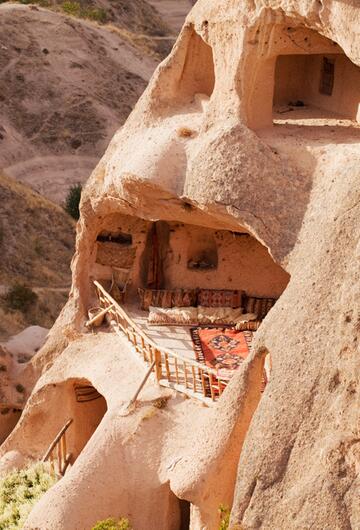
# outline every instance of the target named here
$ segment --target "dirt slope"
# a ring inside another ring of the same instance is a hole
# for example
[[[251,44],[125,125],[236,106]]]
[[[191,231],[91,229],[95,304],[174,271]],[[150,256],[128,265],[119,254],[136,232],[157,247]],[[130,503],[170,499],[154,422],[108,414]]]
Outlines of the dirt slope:
[[[81,20],[34,6],[27,6],[5,3],[0,6],[0,168],[5,169],[7,174],[24,181],[53,200],[62,201],[71,182],[85,181],[98,160],[116,129],[123,123],[142,92],[158,61],[137,47],[131,45],[119,32],[86,20]],[[143,29],[145,15],[141,9],[133,21],[133,27]],[[122,19],[118,13],[120,4],[113,17],[126,25],[133,15],[130,10]],[[155,33],[156,16],[150,26]]]
[[[161,15],[163,19],[174,32],[178,33],[183,25],[185,18],[191,8],[196,2],[196,0],[148,0],[148,3],[152,5]]]
[[[26,318],[19,312],[8,312],[4,299],[0,297],[0,338],[17,331],[26,325],[36,323],[47,327],[51,325],[66,299],[69,285],[71,280],[70,264],[74,249],[75,223],[62,208],[54,204],[20,183],[0,174],[0,250],[1,254],[0,267],[0,284],[2,293],[6,292],[7,288],[18,282],[28,284],[38,294],[38,301],[26,313]]]

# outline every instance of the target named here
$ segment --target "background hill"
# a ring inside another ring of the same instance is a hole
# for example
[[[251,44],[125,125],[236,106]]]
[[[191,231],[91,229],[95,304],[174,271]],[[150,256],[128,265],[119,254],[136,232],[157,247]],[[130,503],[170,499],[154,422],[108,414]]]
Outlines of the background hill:
[[[28,325],[35,323],[49,328],[58,314],[67,297],[71,281],[70,264],[74,249],[75,222],[63,209],[20,183],[0,174],[0,251],[1,255],[0,268],[0,340]],[[38,298],[26,311],[11,311],[4,296],[9,289],[17,283],[24,284],[32,288]]]
[[[44,195],[58,202],[62,201],[71,183],[85,181],[101,156],[115,131],[125,120],[145,87],[158,61],[151,52],[147,52],[132,44],[117,31],[87,20],[81,20],[34,6],[4,3],[0,8],[0,166],[10,175],[30,185]],[[142,28],[143,13],[141,9],[132,26]],[[150,17],[150,28],[154,26],[157,19]],[[116,20],[121,20],[118,13]]]

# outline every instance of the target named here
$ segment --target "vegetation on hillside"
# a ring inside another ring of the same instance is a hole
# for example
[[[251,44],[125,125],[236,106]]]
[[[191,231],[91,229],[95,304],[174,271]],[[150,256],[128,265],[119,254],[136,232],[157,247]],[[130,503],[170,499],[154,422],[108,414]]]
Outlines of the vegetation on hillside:
[[[118,30],[122,38],[126,39],[134,46],[142,48],[144,52],[160,59],[164,58],[170,51],[172,44],[171,30],[165,23],[155,8],[145,0],[102,0],[97,6],[97,0],[0,0],[0,4],[9,1],[26,5],[35,4],[43,8],[49,9],[60,12],[73,17],[92,21],[102,25],[108,25],[111,30]]]
[[[222,504],[219,507],[220,522],[219,529],[220,530],[228,530],[229,526],[230,518],[230,509],[226,506]]]
[[[64,209],[73,219],[78,220],[80,215],[79,205],[80,203],[82,188],[81,184],[78,183],[71,186],[68,192],[65,202]]]
[[[109,518],[104,520],[103,520],[96,523],[96,525],[91,529],[94,530],[132,530],[128,519],[124,518],[117,520],[113,518]]]
[[[70,263],[74,251],[75,233],[75,223],[64,210],[28,187],[0,173],[0,200],[1,204],[0,215],[1,236],[0,247],[1,254],[0,271],[0,285],[12,285],[18,282],[31,286],[58,287],[69,285],[71,280]]]
[[[32,291],[32,289],[21,283],[15,283],[9,290],[6,294],[4,298],[7,306],[10,310],[16,310],[24,312],[28,310],[37,300],[37,294]]]
[[[10,0],[25,5],[36,4],[41,7],[55,10],[59,10],[74,17],[92,20],[102,24],[110,22],[120,27],[128,29],[137,33],[144,33],[153,36],[163,36],[168,35],[170,31],[155,8],[150,4],[144,0],[133,0],[130,2],[127,0],[107,0],[100,2],[98,7],[96,0]],[[0,0],[1,4],[9,0]]]
[[[39,462],[25,469],[13,471],[4,478],[0,480],[0,530],[17,530],[22,528],[33,506],[42,496],[58,479],[50,473],[49,465]]]

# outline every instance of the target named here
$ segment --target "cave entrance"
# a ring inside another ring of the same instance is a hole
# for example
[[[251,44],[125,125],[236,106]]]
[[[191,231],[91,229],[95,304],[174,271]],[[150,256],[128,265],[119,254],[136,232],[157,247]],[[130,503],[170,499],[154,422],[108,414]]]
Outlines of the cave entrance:
[[[54,435],[51,442],[43,458],[44,461],[50,461],[55,471],[62,475],[64,474],[68,466],[74,463],[96,430],[107,410],[107,406],[105,398],[95,389],[89,381],[83,380],[76,380],[57,385],[52,385],[52,391],[48,398],[49,406],[53,405],[52,411],[58,409],[58,413],[57,417],[50,421],[50,430]],[[61,403],[61,408],[59,409],[59,403]]]
[[[286,124],[294,125],[321,126],[325,125],[355,127],[360,120],[360,68],[351,61],[337,43],[302,25],[295,25],[293,19],[289,18],[285,24],[266,24],[258,29],[256,39],[259,44],[265,42],[267,46],[266,53],[255,46],[245,58],[246,75],[241,88],[248,127],[255,130],[259,130]]]
[[[96,310],[108,312],[105,321],[117,332],[122,331],[147,362],[154,363],[153,350],[157,345],[160,350],[154,350],[157,356],[163,355],[156,365],[156,377],[161,386],[167,386],[208,402],[219,398],[233,374],[248,354],[254,334],[287,286],[290,276],[272,257],[267,248],[241,226],[235,231],[171,220],[141,221],[134,219],[128,221],[129,230],[125,232],[132,236],[134,258],[129,272],[131,283],[124,299],[118,301],[106,287],[106,279],[96,278],[94,292],[99,304]],[[120,264],[131,247],[117,244],[116,254],[111,258]],[[200,378],[195,370],[193,360],[199,364]],[[105,245],[107,241],[97,241],[97,245]],[[129,324],[135,331],[128,334]]]
[[[243,290],[251,297],[278,298],[288,283],[289,275],[274,261],[266,248],[245,230],[241,231],[219,230],[213,228],[172,221],[157,221],[149,226],[146,241],[140,257],[142,272],[140,279],[142,288],[163,291],[179,289]]]
[[[342,120],[360,121],[360,68],[355,65],[342,53],[334,54],[311,54],[281,55],[277,57],[275,68],[275,75],[273,105],[273,118],[275,124],[320,125],[326,124],[331,125],[341,125]]]

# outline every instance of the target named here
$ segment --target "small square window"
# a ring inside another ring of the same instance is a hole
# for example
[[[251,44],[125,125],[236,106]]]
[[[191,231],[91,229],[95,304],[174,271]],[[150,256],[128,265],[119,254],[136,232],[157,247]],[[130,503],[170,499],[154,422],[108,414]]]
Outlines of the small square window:
[[[322,94],[331,96],[333,91],[334,82],[335,66],[335,61],[327,58],[323,57],[319,91]]]

